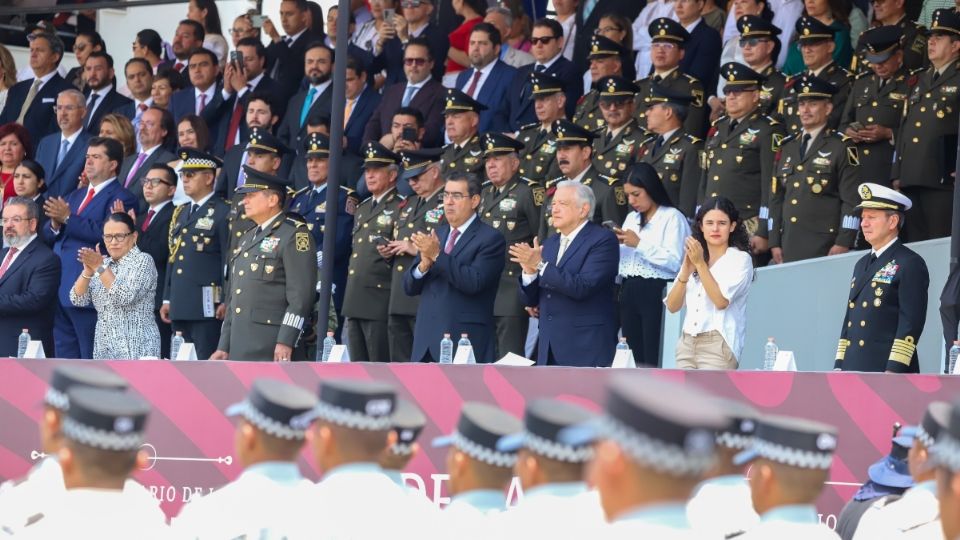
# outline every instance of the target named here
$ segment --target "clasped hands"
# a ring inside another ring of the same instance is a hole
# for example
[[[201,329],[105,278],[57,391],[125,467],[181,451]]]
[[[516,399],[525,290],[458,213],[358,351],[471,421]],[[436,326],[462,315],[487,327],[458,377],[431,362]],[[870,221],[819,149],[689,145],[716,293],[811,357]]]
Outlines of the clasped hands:
[[[421,232],[417,232],[410,237],[410,241],[419,253],[421,259],[418,268],[421,273],[426,273],[436,261],[440,253],[440,241],[435,231],[432,231],[428,234]]]
[[[517,243],[509,247],[510,261],[516,263],[520,264],[523,274],[533,274],[537,273],[537,267],[542,260],[542,246],[539,245],[538,239],[534,237],[532,246],[525,243]]]

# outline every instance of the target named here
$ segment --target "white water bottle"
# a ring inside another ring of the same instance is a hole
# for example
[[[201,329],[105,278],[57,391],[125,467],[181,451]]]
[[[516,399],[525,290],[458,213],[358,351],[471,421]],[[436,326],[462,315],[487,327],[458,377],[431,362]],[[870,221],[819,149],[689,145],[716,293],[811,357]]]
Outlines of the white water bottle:
[[[176,360],[178,356],[179,351],[181,347],[185,341],[182,335],[182,331],[176,331],[172,338],[171,338],[170,357],[171,360]]]
[[[953,374],[956,368],[958,357],[960,357],[960,340],[955,340],[949,351],[949,355],[948,374]]]
[[[444,333],[440,346],[440,353],[439,364],[452,364],[453,358],[453,343],[449,333]]]
[[[777,346],[773,337],[769,337],[765,346],[763,369],[768,371],[772,371],[776,362],[777,355],[779,351],[778,346]]]
[[[616,345],[616,349],[619,350],[630,350],[630,348],[625,337],[620,337],[619,340],[618,344]]]
[[[458,348],[462,346],[472,346],[467,333],[462,333],[461,336],[460,340],[458,342]]]
[[[24,328],[18,339],[18,349],[17,358],[24,358],[31,338],[27,328]]]
[[[334,336],[334,332],[328,331],[322,345],[322,353],[321,362],[328,362],[333,348],[336,344]]]

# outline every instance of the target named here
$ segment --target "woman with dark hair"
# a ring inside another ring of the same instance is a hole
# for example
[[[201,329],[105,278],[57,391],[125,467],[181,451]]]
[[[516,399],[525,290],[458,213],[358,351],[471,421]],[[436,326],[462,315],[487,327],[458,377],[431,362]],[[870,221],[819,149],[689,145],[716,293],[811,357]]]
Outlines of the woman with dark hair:
[[[187,18],[202,25],[205,32],[203,47],[213,52],[217,56],[220,66],[224,66],[228,49],[227,41],[223,35],[219,12],[215,0],[190,0],[188,7]]]
[[[157,74],[152,83],[151,90],[151,97],[153,100],[153,105],[164,109],[168,109],[172,94],[179,90],[184,88],[186,83],[181,75],[172,68],[164,68]]]
[[[33,200],[36,203],[38,208],[42,209],[45,201],[44,193],[47,189],[45,182],[45,172],[43,167],[38,163],[31,159],[24,159],[15,170],[13,176],[13,185],[16,196]],[[49,219],[44,212],[39,212],[37,230],[40,231]]]
[[[188,114],[181,119],[177,124],[176,135],[177,133],[177,146],[181,148],[194,148],[206,151],[209,149],[210,141],[209,130],[204,120],[199,116],[192,114]],[[191,200],[185,193],[182,182],[178,181],[173,201],[176,206]],[[183,163],[183,159],[178,159],[167,164],[175,170],[179,177]]]
[[[153,75],[156,75],[159,67],[163,60],[163,41],[159,33],[152,29],[145,29],[138,32],[132,47],[133,57],[142,58],[148,61],[152,68]]]
[[[33,149],[29,132],[21,124],[11,122],[0,126],[0,184],[2,184],[2,199],[4,204],[11,197],[15,196],[13,177],[15,170],[23,160],[33,158]]]
[[[620,317],[623,336],[632,350],[638,366],[659,367],[663,309],[662,300],[666,284],[676,277],[684,257],[684,241],[690,234],[690,228],[684,215],[674,207],[655,169],[649,163],[638,163],[630,170],[624,190],[632,210],[625,219],[622,227],[613,229],[620,243],[620,255],[619,274],[621,279],[620,300]]]
[[[686,253],[679,272],[664,302],[669,312],[674,313],[687,306],[682,335],[676,347],[676,367],[684,369],[737,369],[741,355],[745,330],[745,317],[747,297],[754,273],[747,232],[732,201],[722,196],[706,199],[696,214],[692,235],[685,240]]]
[[[144,357],[160,357],[160,337],[154,315],[155,292],[157,285],[157,271],[151,257],[136,247],[138,233],[133,219],[126,213],[119,212],[109,215],[103,227],[103,242],[109,256],[101,256],[99,242],[95,249],[81,248],[78,253],[83,269],[70,291],[70,301],[74,306],[81,307],[93,304],[97,314],[93,359],[136,359]]]
[[[71,69],[65,77],[65,80],[70,83],[79,90],[83,91],[86,87],[86,82],[83,76],[85,63],[90,54],[95,51],[106,51],[106,45],[103,39],[99,33],[93,30],[86,30],[78,33],[73,45],[73,51],[79,65]]]

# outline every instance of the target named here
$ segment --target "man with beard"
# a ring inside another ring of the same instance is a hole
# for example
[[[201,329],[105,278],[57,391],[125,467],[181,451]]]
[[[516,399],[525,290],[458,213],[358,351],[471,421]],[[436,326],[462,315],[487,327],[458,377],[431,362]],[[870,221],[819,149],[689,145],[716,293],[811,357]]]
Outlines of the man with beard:
[[[198,48],[202,47],[205,36],[205,32],[203,26],[197,22],[189,19],[185,19],[180,21],[171,44],[175,59],[160,65],[160,69],[171,67],[177,72],[184,76],[188,75],[187,70],[190,59],[191,52]]]
[[[289,103],[286,113],[278,131],[278,135],[289,148],[301,148],[306,134],[306,121],[311,112],[319,111],[329,117],[331,113],[332,87],[331,82],[331,75],[334,54],[332,50],[321,43],[314,43],[306,50],[304,60],[304,69],[308,86],[296,93]]]
[[[84,121],[85,129],[92,135],[98,134],[100,121],[105,115],[115,112],[124,112],[133,101],[128,98],[119,94],[113,84],[115,74],[112,56],[102,51],[95,51],[89,55],[84,67],[84,73],[87,83],[87,112]]]

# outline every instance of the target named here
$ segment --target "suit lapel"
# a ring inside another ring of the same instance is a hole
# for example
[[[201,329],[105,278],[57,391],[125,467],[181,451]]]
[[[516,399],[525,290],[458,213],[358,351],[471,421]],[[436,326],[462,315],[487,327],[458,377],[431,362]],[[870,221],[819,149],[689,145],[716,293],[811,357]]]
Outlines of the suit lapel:
[[[810,144],[805,155],[801,158],[800,162],[805,163],[811,159],[818,156],[818,151],[823,147],[826,142],[826,128],[820,132],[814,140]]]
[[[25,248],[22,251],[11,264],[0,279],[0,286],[23,265],[31,253],[36,248],[36,243],[42,241],[37,237]],[[9,248],[3,251],[3,255],[0,261],[6,258],[9,251]]]
[[[455,258],[475,236],[479,227],[478,223],[480,220],[479,216],[476,216],[473,221],[463,233],[456,243],[450,255]]]
[[[558,263],[558,267],[564,266],[570,259],[573,254],[583,245],[585,236],[588,234],[587,230],[592,225],[588,221],[567,247],[563,254],[562,258]]]

